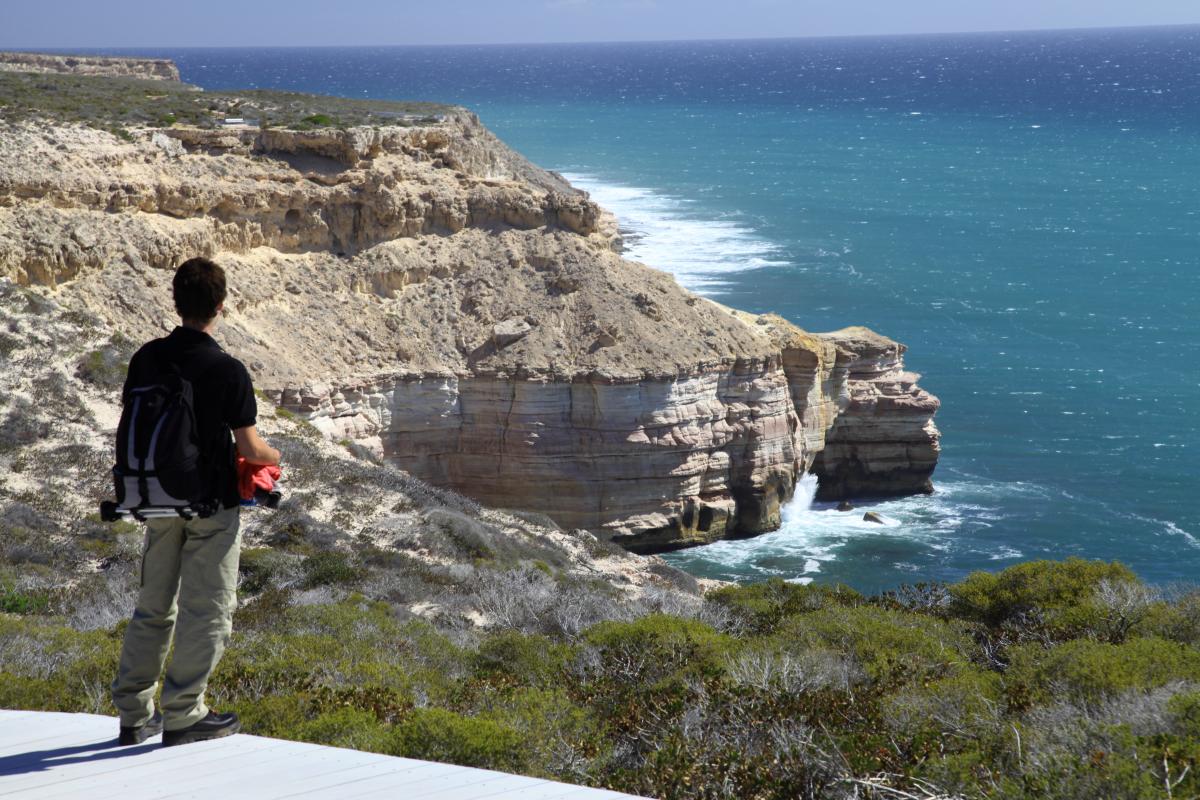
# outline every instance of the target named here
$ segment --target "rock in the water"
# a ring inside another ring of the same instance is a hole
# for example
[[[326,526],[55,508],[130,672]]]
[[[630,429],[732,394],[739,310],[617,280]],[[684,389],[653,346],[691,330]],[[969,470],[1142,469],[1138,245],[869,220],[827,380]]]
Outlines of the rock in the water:
[[[863,521],[879,524],[887,524],[882,516],[875,512],[867,511],[863,517]]]
[[[841,512],[846,512],[854,510],[855,506],[848,500],[843,500],[838,503],[837,510]]]

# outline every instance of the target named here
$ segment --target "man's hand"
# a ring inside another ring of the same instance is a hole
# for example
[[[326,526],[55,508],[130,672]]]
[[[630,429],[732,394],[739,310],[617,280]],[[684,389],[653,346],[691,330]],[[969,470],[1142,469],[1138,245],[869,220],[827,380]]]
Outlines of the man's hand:
[[[249,463],[263,465],[278,465],[281,455],[279,451],[266,443],[258,433],[254,424],[233,431],[238,453]]]

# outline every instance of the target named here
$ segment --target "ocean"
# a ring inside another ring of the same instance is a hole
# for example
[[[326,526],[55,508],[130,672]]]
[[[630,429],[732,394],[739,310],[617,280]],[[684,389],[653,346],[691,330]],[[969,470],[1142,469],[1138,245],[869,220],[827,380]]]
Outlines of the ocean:
[[[1200,26],[1175,28],[899,37],[578,45],[104,51],[173,57],[186,80],[207,88],[276,88],[359,97],[433,100],[468,105],[501,137],[542,166],[563,172],[623,219],[632,257],[675,274],[682,284],[726,304],[756,312],[773,311],[814,332],[862,324],[908,344],[907,364],[941,400],[942,455],[932,496],[861,502],[855,514],[812,502],[813,480],[806,479],[779,532],[669,554],[669,561],[697,575],[744,581],[776,576],[795,581],[844,582],[867,592],[1001,568],[1024,560],[1073,556],[1119,560],[1156,585],[1193,580],[1200,572],[1200,323]],[[866,508],[884,515],[885,527],[860,521]]]

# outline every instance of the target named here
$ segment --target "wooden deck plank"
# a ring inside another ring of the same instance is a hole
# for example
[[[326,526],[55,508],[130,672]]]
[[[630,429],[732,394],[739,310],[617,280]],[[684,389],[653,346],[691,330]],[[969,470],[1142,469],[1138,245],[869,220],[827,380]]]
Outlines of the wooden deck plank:
[[[81,779],[86,781],[88,800],[103,800],[127,797],[130,791],[140,788],[156,788],[160,792],[175,785],[174,781],[180,770],[180,760],[185,761],[189,770],[201,772],[212,767],[226,768],[244,761],[259,765],[271,764],[271,753],[286,743],[275,740],[266,740],[264,745],[249,744],[238,748],[236,753],[224,748],[210,748],[203,752],[182,752],[182,748],[160,748],[153,739],[155,749],[140,757],[140,762],[132,766],[123,759],[115,758],[103,770],[85,774]],[[45,800],[71,797],[74,786],[64,788],[61,793],[45,794]]]
[[[98,741],[97,732],[86,727],[71,727],[63,725],[56,726],[40,719],[31,722],[25,721],[21,733],[0,744],[0,758],[13,754],[27,752],[32,750],[55,749],[80,745]],[[100,739],[106,738],[116,742],[118,727],[114,727],[100,735]]]
[[[228,800],[282,798],[399,798],[415,800],[637,800],[629,795],[492,771],[295,742],[242,735],[164,749],[157,737],[135,747],[116,746],[117,719],[95,715],[0,710],[0,798],[7,800],[181,800],[193,798]]]
[[[547,781],[480,770],[465,770],[433,778],[418,785],[406,788],[405,795],[406,800],[452,800],[463,797],[483,797],[503,791],[539,785]],[[376,789],[355,794],[356,799],[386,796],[389,787],[380,787]]]
[[[417,792],[409,796],[416,798],[429,798],[433,800],[512,800],[519,798],[526,800],[553,800],[557,798],[569,797],[571,793],[581,791],[586,794],[576,795],[581,798],[591,798],[594,790],[553,781],[525,778],[521,783],[492,779],[474,782],[454,788],[447,788],[428,795]],[[356,800],[368,800],[372,798],[382,798],[387,796],[387,789],[373,794],[356,795]]]
[[[373,791],[381,787],[391,790],[402,789],[406,792],[413,787],[435,779],[441,775],[459,774],[463,768],[452,765],[433,762],[420,762],[424,768],[395,774],[386,774],[375,776],[363,776],[347,779],[343,776],[330,776],[341,780],[332,786],[308,787],[278,796],[290,800],[297,798],[313,798],[329,796],[337,797],[352,796],[356,798],[369,791]]]
[[[378,762],[378,756],[355,751],[299,745],[295,743],[288,743],[291,747],[284,748],[284,758],[274,761],[268,770],[250,768],[239,772],[229,773],[222,769],[221,775],[205,780],[202,788],[186,786],[177,791],[170,791],[159,795],[160,800],[180,800],[197,796],[210,797],[215,793],[218,797],[226,790],[238,789],[244,791],[252,788],[257,796],[267,795],[283,787],[303,788],[309,780],[325,776],[340,775],[350,778],[365,773],[369,776]]]
[[[630,796],[607,790],[597,789],[552,781],[532,787],[523,787],[506,790],[494,795],[480,795],[476,796],[490,800],[548,800],[602,800],[616,800],[620,798],[629,798]]]
[[[94,778],[102,779],[115,771],[150,770],[169,773],[178,772],[186,765],[190,769],[194,764],[206,762],[199,752],[183,753],[174,748],[163,748],[157,743],[152,742],[141,745],[122,748],[115,747],[65,755],[59,758],[41,759],[29,763],[24,774],[11,774],[0,779],[0,797],[6,797],[37,786],[40,796],[62,792],[69,796],[75,784],[90,784]]]
[[[445,770],[448,766],[431,762],[414,762],[412,766],[399,767],[390,763],[391,759],[376,764],[378,772],[374,774],[358,774],[351,776],[340,774],[323,775],[310,781],[303,787],[294,787],[283,790],[278,793],[264,796],[263,800],[291,800],[295,798],[309,798],[322,796],[335,797],[357,796],[356,786],[363,781],[374,778],[388,776],[394,780],[390,785],[393,789],[423,780],[438,770]]]
[[[368,779],[340,788],[346,792],[343,796],[358,798],[364,798],[382,795],[401,789],[405,800],[416,800],[465,785],[479,784],[486,781],[488,774],[507,778],[512,776],[450,765],[444,765],[446,769],[424,776],[420,779],[406,783],[397,784],[386,775]],[[321,795],[303,794],[296,797],[313,797]],[[517,778],[535,783],[537,779]],[[475,774],[482,771],[483,777]]]

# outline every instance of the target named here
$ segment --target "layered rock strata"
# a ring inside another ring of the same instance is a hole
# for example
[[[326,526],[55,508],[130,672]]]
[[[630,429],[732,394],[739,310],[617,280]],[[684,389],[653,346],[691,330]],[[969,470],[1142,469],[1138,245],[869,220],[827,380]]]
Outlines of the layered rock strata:
[[[939,436],[932,418],[939,406],[939,400],[916,385],[919,375],[905,370],[902,359],[907,347],[859,326],[824,336],[837,347],[839,370],[845,370],[847,395],[812,469],[819,476],[818,500],[837,500],[860,496],[890,496],[933,492],[931,477],[940,453]]]
[[[173,61],[166,59],[72,55],[20,52],[0,52],[0,71],[11,71],[84,75],[94,76],[147,78],[180,82],[180,74]]]
[[[564,526],[600,532],[639,552],[658,551],[773,529],[801,473],[816,468],[830,495],[926,490],[937,455],[936,404],[901,367],[902,346],[859,328],[828,335],[809,334],[779,318],[738,313],[685,291],[669,275],[620,258],[616,220],[556,175],[538,169],[499,142],[466,111],[415,126],[287,131],[170,129],[134,131],[132,143],[89,128],[37,123],[6,126],[0,139],[0,275],[56,294],[60,303],[96,314],[132,339],[159,335],[173,324],[169,286],[173,266],[191,255],[214,255],[228,268],[232,290],[218,338],[248,364],[269,400],[309,419],[321,432],[491,505],[544,512]]]

